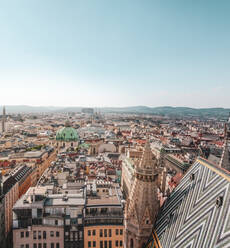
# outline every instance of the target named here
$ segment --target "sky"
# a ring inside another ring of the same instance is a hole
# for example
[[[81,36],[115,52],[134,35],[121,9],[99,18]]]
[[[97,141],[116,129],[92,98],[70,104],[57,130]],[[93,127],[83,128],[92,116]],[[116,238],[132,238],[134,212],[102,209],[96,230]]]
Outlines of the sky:
[[[111,107],[144,105],[152,107],[159,106],[218,107],[230,107],[230,14],[230,0],[194,0],[190,1],[180,0],[60,0],[0,0],[0,105],[65,106]]]

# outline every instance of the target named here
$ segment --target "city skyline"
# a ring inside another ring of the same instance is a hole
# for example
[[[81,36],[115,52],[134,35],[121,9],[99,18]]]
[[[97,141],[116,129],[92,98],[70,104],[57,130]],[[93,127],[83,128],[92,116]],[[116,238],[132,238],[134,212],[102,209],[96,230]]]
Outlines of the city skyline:
[[[0,248],[149,248],[228,247],[230,243],[230,128],[230,31],[230,0],[193,1],[177,0],[114,0],[48,0],[11,0],[0,2]]]
[[[216,1],[200,2],[168,1],[164,2],[150,1],[141,2],[135,1],[118,1],[114,2],[102,1],[69,1],[67,5],[64,1],[34,2],[24,0],[19,2],[15,1],[1,3],[0,14],[0,28],[1,32],[0,51],[1,56],[0,63],[0,96],[2,105],[61,106],[91,106],[105,107],[112,106],[116,107],[145,105],[150,107],[157,106],[220,107],[230,107],[230,101],[228,94],[230,89],[228,69],[230,65],[229,55],[230,47],[230,36],[228,31],[230,2],[221,0],[221,4]]]
[[[190,114],[185,118],[176,118],[168,116],[157,116],[146,114],[137,115],[128,113],[119,115],[93,113],[92,109],[83,109],[77,113],[71,112],[71,118],[67,111],[44,114],[25,113],[10,115],[5,107],[0,116],[1,123],[0,128],[0,234],[1,248],[68,248],[72,247],[87,248],[139,248],[160,247],[188,247],[196,242],[196,247],[226,247],[230,241],[228,233],[224,228],[230,217],[229,195],[230,191],[230,120],[217,118],[219,109],[216,116],[199,117],[195,114]],[[212,233],[212,235],[201,235],[205,233]]]

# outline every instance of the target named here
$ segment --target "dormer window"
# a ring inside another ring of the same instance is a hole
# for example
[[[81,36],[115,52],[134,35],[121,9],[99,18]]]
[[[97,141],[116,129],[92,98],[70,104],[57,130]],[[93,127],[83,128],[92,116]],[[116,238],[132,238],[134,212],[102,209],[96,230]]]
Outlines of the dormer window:
[[[190,176],[190,180],[193,181],[195,180],[195,174],[193,172]]]
[[[223,196],[219,196],[216,200],[216,205],[217,207],[221,207],[223,204]]]

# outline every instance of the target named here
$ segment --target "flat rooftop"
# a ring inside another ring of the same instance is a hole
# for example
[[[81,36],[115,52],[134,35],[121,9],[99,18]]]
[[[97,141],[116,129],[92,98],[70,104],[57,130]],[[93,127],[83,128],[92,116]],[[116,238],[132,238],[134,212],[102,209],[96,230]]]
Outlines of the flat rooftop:
[[[47,151],[29,151],[25,153],[24,152],[24,157],[27,158],[39,158]]]
[[[81,196],[75,194],[73,195],[68,195],[66,199],[68,200],[63,200],[63,194],[60,195],[52,196],[52,198],[48,197],[45,201],[45,206],[77,206],[82,205],[82,207],[85,203],[85,199]]]
[[[105,192],[103,192],[103,187],[102,189],[101,187],[99,192],[97,192],[97,196],[88,196],[87,202],[87,206],[104,205],[119,205],[121,204],[119,194],[117,190],[118,189],[112,188],[104,188]],[[108,190],[108,192],[105,191]]]

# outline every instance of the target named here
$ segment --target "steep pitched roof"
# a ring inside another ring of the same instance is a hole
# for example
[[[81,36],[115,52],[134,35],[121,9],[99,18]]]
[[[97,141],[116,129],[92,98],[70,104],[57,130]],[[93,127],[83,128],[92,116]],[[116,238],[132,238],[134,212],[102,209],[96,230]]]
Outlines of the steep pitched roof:
[[[146,247],[154,247],[177,248],[181,247],[185,248],[194,247],[229,247],[230,241],[230,172],[212,164],[206,160],[199,158],[197,160],[182,179],[180,183],[165,202],[160,211],[156,221],[153,233]]]

